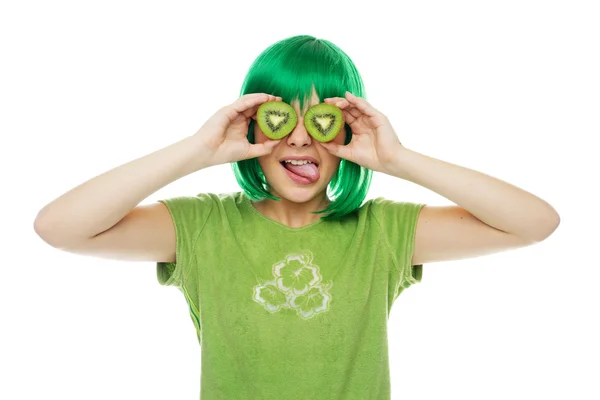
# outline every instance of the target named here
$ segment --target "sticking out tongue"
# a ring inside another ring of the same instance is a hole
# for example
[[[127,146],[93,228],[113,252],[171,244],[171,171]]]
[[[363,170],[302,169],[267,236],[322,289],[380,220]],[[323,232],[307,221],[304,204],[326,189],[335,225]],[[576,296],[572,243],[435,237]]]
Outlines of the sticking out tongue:
[[[308,163],[303,165],[294,165],[290,163],[285,162],[284,165],[285,168],[298,175],[304,177],[308,179],[312,182],[314,182],[318,180],[320,176],[318,169],[316,165],[312,163]]]

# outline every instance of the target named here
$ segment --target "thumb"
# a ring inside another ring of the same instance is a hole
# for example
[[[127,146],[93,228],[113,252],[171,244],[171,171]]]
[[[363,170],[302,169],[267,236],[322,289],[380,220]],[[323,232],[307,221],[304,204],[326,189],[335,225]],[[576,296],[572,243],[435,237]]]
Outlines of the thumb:
[[[347,159],[348,158],[350,154],[349,150],[345,146],[330,142],[320,142],[320,145],[327,149],[329,153],[338,157]]]
[[[247,159],[248,158],[253,158],[262,156],[271,153],[273,149],[281,140],[270,140],[266,142],[258,144],[251,144]]]

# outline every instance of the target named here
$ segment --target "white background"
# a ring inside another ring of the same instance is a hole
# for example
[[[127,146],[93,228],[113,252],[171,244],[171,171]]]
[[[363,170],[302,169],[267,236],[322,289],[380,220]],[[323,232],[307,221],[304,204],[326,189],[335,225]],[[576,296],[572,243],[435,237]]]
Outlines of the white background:
[[[33,220],[44,205],[85,180],[192,135],[218,108],[235,100],[249,65],[262,50],[275,41],[297,34],[310,34],[333,41],[348,53],[363,74],[369,102],[388,115],[404,145],[423,154],[487,173],[532,192],[552,204],[561,216],[561,225],[549,239],[533,246],[473,259],[425,264],[422,282],[405,291],[395,304],[388,324],[393,399],[600,399],[599,293],[598,230],[598,144],[600,103],[599,14],[592,1],[536,1],[320,2],[148,2],[120,1],[93,2],[37,1],[4,2],[0,8],[1,80],[2,248],[0,358],[1,374],[0,399],[198,399],[200,379],[200,350],[183,295],[175,289],[158,286],[155,263],[111,261],[66,253],[48,246],[33,231]],[[240,190],[228,164],[190,174],[146,198],[144,204],[172,196]],[[391,176],[376,174],[369,196],[440,205],[453,203],[428,189]]]

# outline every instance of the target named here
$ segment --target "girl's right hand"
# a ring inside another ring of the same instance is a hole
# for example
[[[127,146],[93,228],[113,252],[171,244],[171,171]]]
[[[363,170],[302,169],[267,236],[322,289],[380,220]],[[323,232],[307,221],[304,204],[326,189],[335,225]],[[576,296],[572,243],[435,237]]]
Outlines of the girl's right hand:
[[[261,104],[271,101],[281,101],[281,98],[263,93],[254,93],[242,96],[231,104],[222,108],[209,119],[205,123],[193,136],[197,139],[204,156],[209,158],[205,162],[209,165],[218,165],[261,156],[269,153],[281,141],[268,139],[265,143],[253,144],[247,140],[248,127],[250,120],[256,113]]]

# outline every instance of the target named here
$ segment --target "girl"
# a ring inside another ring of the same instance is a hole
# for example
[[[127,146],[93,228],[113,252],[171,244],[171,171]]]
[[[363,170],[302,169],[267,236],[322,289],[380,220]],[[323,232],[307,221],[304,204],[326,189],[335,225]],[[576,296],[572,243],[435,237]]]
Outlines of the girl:
[[[350,57],[329,41],[299,35],[273,44],[256,59],[245,78],[239,99],[215,113],[194,135],[87,181],[45,206],[36,217],[35,230],[48,244],[70,252],[117,259],[156,261],[158,283],[177,287],[185,297],[201,348],[201,399],[313,399],[390,399],[387,336],[387,320],[393,303],[403,290],[421,280],[423,263],[479,256],[532,244],[547,238],[559,224],[559,215],[548,203],[525,191],[488,175],[425,156],[402,145],[385,115],[366,101],[361,78]],[[166,185],[197,170],[229,162],[242,191],[222,194],[205,193],[162,200],[144,207],[139,203]],[[458,205],[438,207],[378,198],[365,201],[373,170],[413,182],[440,194]],[[280,140],[270,140],[256,124],[258,106],[269,101],[282,101],[293,106],[299,120],[293,130]],[[309,107],[324,102],[341,108],[345,124],[330,143],[320,143],[308,133],[302,118]]]

